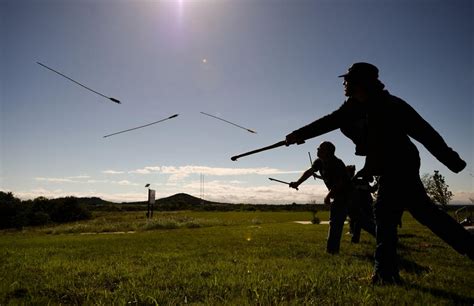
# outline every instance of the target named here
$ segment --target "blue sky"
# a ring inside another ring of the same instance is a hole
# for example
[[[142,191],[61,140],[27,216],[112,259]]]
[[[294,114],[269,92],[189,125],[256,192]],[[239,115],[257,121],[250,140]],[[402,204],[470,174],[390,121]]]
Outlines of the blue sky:
[[[231,162],[231,156],[283,140],[286,134],[338,108],[344,100],[341,79],[336,78],[354,62],[367,61],[379,66],[380,78],[390,92],[411,104],[469,164],[461,174],[453,174],[417,143],[422,159],[422,174],[440,170],[455,195],[453,202],[469,203],[474,196],[473,179],[473,53],[473,5],[471,0],[296,1],[284,0],[175,1],[47,0],[1,0],[0,5],[1,22],[0,67],[1,100],[0,147],[0,190],[11,191],[21,198],[74,196],[96,196],[115,201],[145,200],[147,192],[143,185],[150,183],[159,198],[181,192],[200,196],[200,174],[204,175],[205,199],[238,203],[321,203],[327,190],[321,181],[309,180],[297,191],[267,179],[271,177],[287,181],[296,180],[309,165],[308,150],[313,153],[322,140],[335,142],[337,155],[346,163],[362,167],[363,159],[355,156],[353,144],[338,131],[307,141],[304,145],[279,148]],[[104,94],[122,100],[121,106],[100,97],[37,65],[37,60]],[[169,117],[174,114],[179,117],[146,128],[106,138],[105,135]],[[258,132],[253,134],[199,113],[211,113]]]

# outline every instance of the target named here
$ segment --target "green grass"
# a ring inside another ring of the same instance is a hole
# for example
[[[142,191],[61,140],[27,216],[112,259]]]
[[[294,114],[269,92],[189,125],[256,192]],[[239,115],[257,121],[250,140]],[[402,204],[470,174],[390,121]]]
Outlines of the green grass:
[[[308,212],[195,212],[155,213],[153,221],[147,222],[143,212],[99,213],[91,221],[40,228],[30,228],[20,232],[0,232],[0,305],[30,304],[39,305],[51,304],[128,305],[173,305],[177,304],[238,305],[366,304],[389,305],[398,304],[421,305],[448,305],[455,304],[472,305],[474,301],[474,263],[461,256],[406,214],[400,232],[400,253],[403,260],[401,274],[406,284],[397,286],[372,286],[368,279],[372,271],[374,239],[363,232],[360,244],[352,245],[348,236],[343,236],[340,255],[331,256],[324,253],[328,225],[302,225],[291,222],[298,220],[311,220],[312,214]],[[327,221],[327,212],[319,212],[318,217]],[[130,232],[121,234],[111,232]]]

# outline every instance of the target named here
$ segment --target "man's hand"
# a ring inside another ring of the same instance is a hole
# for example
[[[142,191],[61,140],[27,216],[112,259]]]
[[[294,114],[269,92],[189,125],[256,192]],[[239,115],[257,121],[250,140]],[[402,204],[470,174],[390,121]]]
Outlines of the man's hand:
[[[290,188],[293,188],[298,190],[298,188],[299,184],[296,182],[290,182],[289,185]]]
[[[457,152],[453,151],[452,152],[451,154],[450,154],[448,159],[445,164],[449,169],[455,173],[458,173],[462,171],[466,166],[467,165],[465,161],[462,159],[461,158]]]
[[[328,205],[331,204],[331,198],[329,194],[324,198],[324,204]]]
[[[285,139],[286,145],[287,146],[291,145],[295,143],[296,143],[296,139],[292,133],[291,133],[287,135]]]
[[[297,143],[295,144],[301,144],[305,142],[304,140],[297,136],[295,132],[291,132],[293,133],[288,134],[285,139],[286,145],[287,146]]]

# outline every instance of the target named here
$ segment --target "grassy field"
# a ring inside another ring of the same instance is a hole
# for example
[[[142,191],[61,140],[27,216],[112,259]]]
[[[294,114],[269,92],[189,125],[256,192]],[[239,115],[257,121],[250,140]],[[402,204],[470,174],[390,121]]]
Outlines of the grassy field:
[[[0,305],[32,304],[149,305],[201,304],[214,305],[304,305],[308,304],[447,305],[455,304],[474,305],[474,263],[457,253],[406,214],[400,232],[400,248],[403,285],[373,286],[369,280],[373,263],[374,239],[363,232],[360,244],[350,244],[350,236],[343,236],[340,255],[332,256],[325,253],[327,225],[300,225],[292,221],[311,220],[311,212],[193,212],[155,213],[154,220],[147,223],[143,212],[97,213],[92,220],[66,225],[26,229],[20,232],[0,231]],[[327,212],[319,212],[318,217],[327,221]]]

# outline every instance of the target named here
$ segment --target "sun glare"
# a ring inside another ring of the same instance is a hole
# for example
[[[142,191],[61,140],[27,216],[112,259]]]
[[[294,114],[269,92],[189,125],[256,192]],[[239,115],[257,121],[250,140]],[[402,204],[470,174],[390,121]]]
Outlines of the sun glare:
[[[181,23],[183,17],[183,13],[184,1],[186,0],[176,0],[177,2],[178,18]]]

